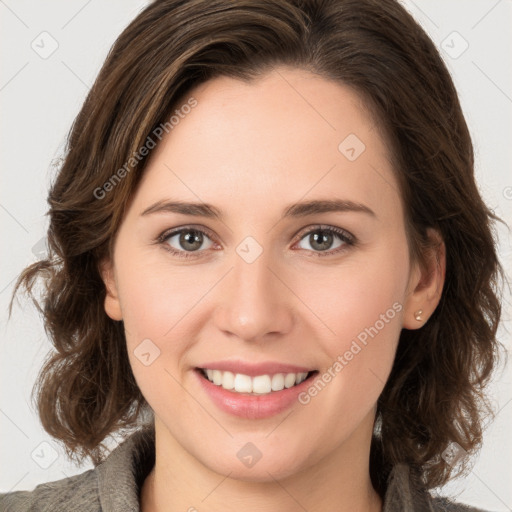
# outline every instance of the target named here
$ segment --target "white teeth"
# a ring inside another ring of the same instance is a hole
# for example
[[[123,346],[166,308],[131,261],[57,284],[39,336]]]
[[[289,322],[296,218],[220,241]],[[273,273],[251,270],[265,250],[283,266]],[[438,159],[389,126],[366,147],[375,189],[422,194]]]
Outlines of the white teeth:
[[[274,391],[280,391],[285,388],[289,388],[304,381],[308,374],[307,372],[282,374],[280,373],[272,375],[260,375],[255,377],[251,377],[243,374],[234,374],[228,370],[224,372],[219,370],[206,369],[206,375],[208,379],[216,385],[221,386],[225,389],[235,391],[241,393],[268,394]]]
[[[271,392],[271,379],[269,375],[260,375],[262,376],[257,376],[252,379],[252,392],[262,394],[267,394]]]
[[[221,385],[222,381],[222,372],[221,372],[218,370],[213,370],[213,380],[214,384],[219,385]]]
[[[236,374],[234,380],[234,387],[235,391],[240,392],[252,393],[252,380],[249,376],[241,374]]]
[[[235,376],[232,372],[226,371],[227,372],[223,372],[222,385],[223,388],[229,390],[233,389],[235,386]]]
[[[286,375],[284,379],[284,385],[286,388],[290,388],[291,387],[295,384],[296,380],[296,375],[292,373],[290,373]]]
[[[283,389],[284,389],[284,383],[285,379],[284,374],[275,374],[272,378],[271,387],[272,391],[279,391]]]

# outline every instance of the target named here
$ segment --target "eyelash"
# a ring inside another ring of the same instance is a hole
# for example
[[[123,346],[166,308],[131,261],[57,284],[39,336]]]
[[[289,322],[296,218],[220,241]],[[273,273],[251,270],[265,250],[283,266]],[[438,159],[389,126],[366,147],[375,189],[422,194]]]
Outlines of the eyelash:
[[[333,250],[325,251],[312,251],[319,257],[332,256],[342,252],[356,245],[356,238],[352,235],[344,230],[334,227],[322,225],[317,225],[308,231],[300,235],[296,243],[299,242],[307,236],[319,231],[330,233],[338,236],[345,244]],[[171,247],[167,242],[169,238],[183,232],[199,232],[211,239],[212,239],[211,233],[203,228],[199,228],[191,226],[186,226],[181,228],[169,231],[165,231],[154,240],[154,243],[162,245],[162,247],[173,255],[182,258],[197,258],[196,254],[204,251],[178,251]]]

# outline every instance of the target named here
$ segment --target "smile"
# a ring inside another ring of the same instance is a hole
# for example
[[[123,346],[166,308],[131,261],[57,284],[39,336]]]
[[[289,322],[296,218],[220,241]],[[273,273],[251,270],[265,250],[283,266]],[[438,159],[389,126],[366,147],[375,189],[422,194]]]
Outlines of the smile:
[[[196,367],[194,373],[197,377],[199,386],[212,403],[218,408],[228,414],[251,420],[269,418],[285,411],[293,405],[297,403],[299,394],[312,384],[319,371],[261,374],[250,375],[214,369]]]
[[[286,388],[290,388],[299,384],[312,375],[315,371],[294,373],[281,373],[257,375],[252,377],[241,373],[234,373],[230,371],[223,371],[215,369],[209,369],[199,368],[205,378],[214,384],[221,387],[226,390],[230,390],[237,393],[245,393],[257,395],[263,395],[281,391]]]

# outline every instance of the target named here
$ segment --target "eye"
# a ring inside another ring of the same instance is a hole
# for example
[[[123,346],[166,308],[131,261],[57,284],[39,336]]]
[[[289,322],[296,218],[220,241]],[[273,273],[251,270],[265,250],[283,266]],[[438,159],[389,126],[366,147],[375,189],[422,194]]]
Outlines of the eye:
[[[168,231],[159,236],[157,240],[160,243],[173,254],[179,257],[195,257],[195,252],[201,252],[200,249],[210,249],[213,243],[205,230],[191,227],[185,227],[170,232]],[[211,244],[204,247],[204,243],[207,239]]]
[[[355,245],[355,237],[343,230],[339,228],[324,226],[317,226],[302,235],[299,242],[305,241],[310,245],[311,249],[305,248],[307,250],[312,250],[318,256],[326,256],[336,254],[347,249],[347,246],[351,246]],[[336,238],[341,241],[333,249],[332,246]]]
[[[185,258],[198,257],[203,250],[212,248],[215,244],[212,240],[213,236],[209,231],[204,228],[197,228],[190,226],[163,232],[155,241],[161,245],[175,256]],[[314,227],[300,236],[299,243],[304,240],[309,244],[311,248],[299,247],[312,252],[317,256],[327,256],[337,254],[356,244],[356,240],[354,236],[347,232],[339,228],[319,225]],[[332,246],[337,238],[339,242],[333,249]],[[209,241],[204,247],[205,241]]]

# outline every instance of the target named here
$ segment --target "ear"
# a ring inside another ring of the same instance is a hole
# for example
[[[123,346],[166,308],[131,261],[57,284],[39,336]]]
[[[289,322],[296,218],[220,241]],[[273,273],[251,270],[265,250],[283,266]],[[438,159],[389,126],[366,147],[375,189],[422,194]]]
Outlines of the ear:
[[[106,313],[111,319],[119,321],[123,318],[119,299],[118,290],[113,265],[111,259],[104,259],[99,263],[100,273],[103,281],[105,285],[106,291],[104,306]]]
[[[441,298],[445,279],[446,265],[446,248],[441,235],[438,231],[432,228],[427,228],[427,234],[429,239],[435,241],[435,246],[428,249],[426,256],[426,266],[424,269],[417,261],[412,267],[409,280],[407,297],[405,303],[403,321],[403,327],[407,329],[417,329],[423,327],[436,308]]]

